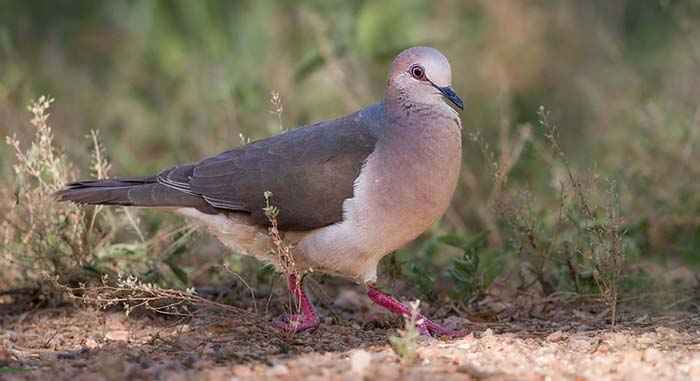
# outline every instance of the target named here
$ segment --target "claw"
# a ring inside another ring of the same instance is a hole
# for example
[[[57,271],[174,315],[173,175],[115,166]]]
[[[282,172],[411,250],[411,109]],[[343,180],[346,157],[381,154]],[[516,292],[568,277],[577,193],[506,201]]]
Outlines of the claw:
[[[286,314],[279,317],[273,322],[273,326],[285,332],[292,333],[297,333],[305,331],[313,331],[319,326],[320,321],[315,311],[313,306],[308,299],[301,284],[301,280],[298,281],[296,275],[290,274],[288,277],[288,285],[290,292],[294,298],[297,309],[301,313],[293,314]]]
[[[302,314],[286,314],[279,317],[273,322],[273,326],[285,332],[292,333],[298,333],[306,331],[313,331],[321,324],[317,316],[306,316]]]
[[[401,315],[405,317],[410,316],[411,312],[409,308],[391,296],[386,294],[371,286],[368,288],[368,295],[371,300],[377,304],[396,314]],[[419,322],[417,326],[418,331],[423,335],[437,337],[454,337],[463,336],[462,332],[450,330],[426,318],[422,315],[418,315]]]
[[[432,321],[422,317],[422,322],[418,325],[418,329],[421,334],[436,337],[443,337],[454,338],[466,335],[465,333],[460,331],[448,329]]]

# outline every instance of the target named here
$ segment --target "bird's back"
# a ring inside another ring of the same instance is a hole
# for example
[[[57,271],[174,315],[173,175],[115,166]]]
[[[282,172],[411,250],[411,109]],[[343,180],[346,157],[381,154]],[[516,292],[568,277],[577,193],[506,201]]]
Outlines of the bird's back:
[[[160,182],[200,196],[215,208],[250,213],[255,224],[268,225],[267,218],[264,214],[265,200],[264,193],[268,191],[272,193],[271,203],[280,209],[278,218],[281,230],[310,230],[338,222],[342,219],[342,205],[344,200],[352,197],[354,183],[367,156],[373,151],[377,138],[376,125],[383,112],[381,104],[377,104],[342,118],[302,127],[222,153],[194,164],[179,166],[162,172],[159,176]]]

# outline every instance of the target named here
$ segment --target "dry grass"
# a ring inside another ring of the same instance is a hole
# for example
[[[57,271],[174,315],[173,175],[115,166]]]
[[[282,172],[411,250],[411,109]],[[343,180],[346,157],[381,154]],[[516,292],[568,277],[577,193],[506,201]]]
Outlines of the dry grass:
[[[632,249],[625,244],[625,231],[618,186],[615,181],[594,172],[578,171],[573,168],[559,143],[558,128],[547,111],[542,107],[539,112],[541,128],[547,145],[540,145],[539,149],[549,156],[553,172],[562,174],[556,179],[558,186],[556,214],[546,209],[545,203],[527,190],[516,187],[506,188],[499,196],[496,207],[508,238],[510,247],[524,263],[528,264],[525,269],[533,274],[534,280],[546,296],[559,291],[572,291],[578,294],[596,293],[610,308],[610,322],[614,325],[617,319],[617,310],[623,273],[627,267],[627,257]]]
[[[550,114],[542,107],[539,111],[541,125],[546,131],[545,136],[549,142],[554,153],[565,170],[567,183],[561,183],[561,208],[557,225],[565,224],[564,219],[576,229],[579,243],[568,247],[575,255],[593,268],[592,276],[603,299],[611,310],[611,324],[615,325],[617,317],[617,308],[623,271],[626,263],[624,243],[624,221],[621,215],[619,189],[614,180],[610,179],[605,180],[595,173],[587,189],[583,181],[574,172],[557,140],[558,136],[557,126],[551,121]],[[576,271],[571,261],[569,261],[570,268]]]
[[[138,313],[145,312],[152,312],[168,316],[190,318],[194,317],[194,309],[199,308],[215,309],[236,314],[241,317],[251,317],[249,313],[243,309],[213,301],[198,295],[193,287],[183,290],[167,289],[151,283],[146,283],[131,275],[118,275],[115,279],[111,279],[106,274],[102,279],[101,285],[80,285],[76,287],[69,287],[56,282],[55,286],[71,299],[85,305],[102,309],[117,307],[123,310],[127,316],[134,312]]]
[[[0,188],[3,195],[0,205],[0,236],[2,243],[0,250],[0,286],[4,295],[20,297],[31,289],[33,294],[48,294],[48,302],[60,301],[64,291],[77,286],[84,290],[97,284],[96,290],[105,289],[107,279],[133,279],[116,275],[122,273],[140,274],[149,270],[149,254],[162,258],[178,278],[186,277],[185,273],[169,260],[169,256],[184,247],[195,230],[190,227],[163,230],[149,239],[142,230],[138,217],[125,208],[85,207],[70,203],[56,203],[53,193],[78,177],[75,167],[56,146],[49,120],[49,109],[54,99],[42,96],[30,105],[29,110],[32,114],[31,124],[35,130],[34,141],[25,149],[16,137],[8,137],[7,142],[14,149],[16,162],[13,168],[15,174],[14,191],[11,195],[9,186]],[[89,138],[94,148],[89,171],[94,178],[107,178],[111,167],[97,131],[91,131]],[[119,280],[114,286],[121,290],[127,284]]]
[[[30,105],[29,109],[33,116],[31,124],[35,129],[34,141],[24,150],[16,137],[7,137],[7,143],[14,149],[16,162],[13,167],[15,175],[13,194],[9,194],[10,187],[0,188],[3,193],[0,208],[2,212],[0,230],[3,245],[0,254],[2,265],[0,280],[15,287],[30,284],[56,276],[67,281],[79,279],[81,273],[96,257],[99,251],[109,245],[119,227],[115,224],[115,220],[104,215],[99,208],[88,210],[69,203],[57,204],[52,194],[75,178],[76,171],[65,155],[55,147],[53,133],[48,121],[49,115],[48,111],[54,99],[42,96]],[[96,174],[105,175],[109,168],[97,139],[97,135],[93,133],[92,137],[95,147],[93,170]]]
[[[469,260],[461,264],[453,260],[452,271],[458,263],[469,272],[470,276],[451,276],[452,289],[473,288],[470,283],[475,279],[484,279],[486,269],[480,262],[489,261],[489,256],[501,255],[506,263],[497,270],[505,275],[514,272],[520,281],[508,288],[531,292],[544,297],[562,292],[577,295],[595,295],[608,306],[611,325],[617,321],[617,309],[622,293],[622,283],[628,279],[630,267],[629,257],[636,253],[636,246],[628,239],[618,181],[599,173],[596,168],[574,168],[560,143],[559,128],[548,111],[541,107],[538,112],[539,120],[536,129],[529,125],[518,126],[512,133],[508,117],[501,120],[495,145],[477,129],[469,137],[480,152],[491,182],[490,187],[479,186],[480,180],[467,167],[463,176],[464,186],[472,192],[477,204],[477,213],[484,225],[489,227],[489,241],[496,250],[464,249]],[[530,160],[535,153],[552,177],[551,194],[532,192],[530,184],[511,179],[514,167],[522,165],[524,150],[529,150]],[[490,285],[487,281],[484,286],[488,295]],[[495,278],[493,273],[485,278]]]
[[[279,208],[273,205],[271,200],[273,196],[272,192],[266,191],[264,194],[266,206],[263,210],[270,224],[268,228],[268,233],[273,245],[273,251],[271,254],[278,258],[274,261],[279,264],[283,272],[287,276],[293,275],[298,279],[300,279],[300,274],[297,268],[292,252],[293,246],[285,241],[283,235],[278,228],[278,224]]]

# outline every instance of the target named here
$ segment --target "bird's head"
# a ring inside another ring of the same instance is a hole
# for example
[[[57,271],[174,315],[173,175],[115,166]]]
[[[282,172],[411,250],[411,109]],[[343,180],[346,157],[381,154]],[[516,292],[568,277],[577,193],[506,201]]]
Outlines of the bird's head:
[[[403,51],[395,58],[391,66],[387,88],[386,97],[401,103],[412,103],[434,105],[443,105],[447,101],[461,110],[464,106],[462,99],[455,93],[451,86],[451,67],[446,57],[436,49],[428,47],[414,47]]]

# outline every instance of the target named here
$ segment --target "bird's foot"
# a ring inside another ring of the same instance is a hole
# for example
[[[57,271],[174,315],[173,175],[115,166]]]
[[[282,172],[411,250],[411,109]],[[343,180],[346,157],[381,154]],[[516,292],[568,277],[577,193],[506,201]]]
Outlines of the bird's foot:
[[[407,317],[411,316],[411,309],[393,297],[380,291],[371,286],[368,289],[368,296],[373,302],[381,306],[394,313]],[[416,324],[418,331],[422,334],[427,336],[442,337],[455,337],[462,336],[462,332],[454,331],[446,328],[430,320],[419,314],[417,317]]]
[[[420,315],[417,322],[416,326],[418,330],[422,335],[436,337],[442,337],[453,338],[457,337],[464,336],[464,332],[449,329],[430,320]]]
[[[280,329],[281,331],[294,334],[306,331],[312,331],[319,327],[320,322],[318,316],[305,314],[284,314],[276,319],[273,323],[273,327]]]
[[[273,323],[273,326],[285,332],[293,334],[305,331],[313,331],[319,326],[320,322],[319,318],[307,297],[302,286],[301,279],[298,279],[296,274],[288,274],[288,287],[296,305],[298,306],[297,313],[293,314],[285,314],[276,319]]]

